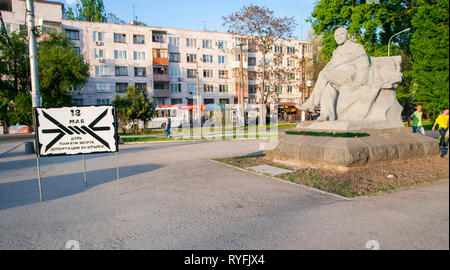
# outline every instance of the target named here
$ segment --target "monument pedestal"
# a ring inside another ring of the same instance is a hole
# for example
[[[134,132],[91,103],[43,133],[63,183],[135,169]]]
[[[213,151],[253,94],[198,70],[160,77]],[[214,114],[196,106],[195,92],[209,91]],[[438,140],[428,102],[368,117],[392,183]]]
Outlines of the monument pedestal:
[[[398,127],[376,129],[363,126],[359,129],[334,129],[326,128],[316,129],[308,128],[300,127],[302,131],[347,132],[365,132],[370,134],[370,136],[364,137],[348,138],[294,135],[283,135],[279,138],[279,142],[275,149],[266,151],[265,152],[268,158],[291,167],[296,168],[308,167],[336,169],[342,171],[348,171],[351,167],[365,165],[369,165],[376,162],[387,162],[397,160],[404,160],[435,155],[439,155],[440,151],[438,141],[430,137],[413,133],[410,128]],[[327,124],[340,121],[326,121]],[[346,125],[341,123],[334,123],[337,125]]]

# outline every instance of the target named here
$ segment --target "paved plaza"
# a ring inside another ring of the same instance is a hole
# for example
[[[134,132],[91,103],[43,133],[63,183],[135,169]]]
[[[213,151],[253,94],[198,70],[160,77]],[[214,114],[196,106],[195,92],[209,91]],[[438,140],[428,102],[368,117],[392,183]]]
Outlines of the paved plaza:
[[[88,186],[84,187],[82,156],[41,158],[43,196],[44,202],[40,204],[35,155],[24,155],[24,144],[0,156],[0,249],[65,249],[66,241],[78,240],[81,249],[366,249],[367,240],[376,240],[382,249],[449,249],[449,184],[448,179],[391,193],[348,200],[224,165],[210,160],[214,158],[238,156],[258,152],[263,140],[222,140],[212,141],[159,142],[142,144],[121,145],[119,154],[120,174],[120,185],[116,178],[116,154],[86,155]]]

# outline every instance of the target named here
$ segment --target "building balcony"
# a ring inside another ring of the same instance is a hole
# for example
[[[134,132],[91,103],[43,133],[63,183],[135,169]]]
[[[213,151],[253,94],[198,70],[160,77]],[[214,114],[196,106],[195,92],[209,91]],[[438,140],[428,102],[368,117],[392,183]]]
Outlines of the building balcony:
[[[170,96],[170,90],[168,89],[154,89],[153,93],[153,97],[156,98],[166,98]]]
[[[167,58],[153,58],[153,64],[158,65],[168,65],[169,61],[169,59]]]
[[[153,74],[153,80],[156,81],[170,81],[169,76],[169,74]]]

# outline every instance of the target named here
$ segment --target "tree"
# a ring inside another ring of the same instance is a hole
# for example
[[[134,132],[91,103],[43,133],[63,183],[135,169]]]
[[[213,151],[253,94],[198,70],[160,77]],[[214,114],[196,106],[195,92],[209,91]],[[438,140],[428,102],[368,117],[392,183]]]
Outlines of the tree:
[[[223,25],[228,27],[228,32],[232,34],[243,42],[256,49],[262,55],[262,62],[258,70],[260,82],[257,86],[257,91],[259,91],[260,105],[265,104],[265,90],[272,72],[268,71],[268,55],[272,52],[274,44],[281,42],[285,39],[292,37],[292,28],[296,25],[293,17],[276,17],[272,11],[264,7],[260,7],[255,5],[249,5],[234,13],[223,18]],[[265,108],[263,106],[260,113],[261,124],[265,124]]]
[[[345,27],[348,31],[350,36],[358,43],[362,44],[369,56],[386,56],[389,38],[394,34],[403,30],[411,26],[411,20],[414,15],[416,6],[416,1],[404,0],[396,0],[382,1],[378,4],[373,3],[371,4],[365,0],[339,1],[330,1],[320,0],[315,6],[310,18],[306,21],[310,22],[315,33],[322,36],[322,54],[325,60],[330,60],[333,52],[337,45],[334,39],[334,31],[340,27]],[[398,49],[402,50],[409,51],[409,40],[407,35],[401,35],[396,38],[398,46],[392,47],[393,52]]]
[[[415,30],[411,40],[412,64],[412,69],[408,75],[412,78],[413,84],[409,93],[414,94],[414,99],[417,104],[423,104],[423,110],[429,112],[434,115],[438,114],[443,108],[449,106],[449,7],[449,0],[418,0],[419,6],[416,14],[412,20],[412,25]]]
[[[57,106],[66,106],[72,104],[68,89],[78,86],[83,86],[87,81],[89,77],[89,65],[85,60],[83,55],[78,55],[75,51],[73,45],[65,35],[57,33],[52,33],[39,42],[38,51],[38,59],[39,75],[40,91],[42,99],[42,104],[44,107]]]
[[[130,121],[128,111],[128,109],[131,105],[130,101],[125,97],[120,97],[117,93],[115,99],[115,100],[112,101],[112,104],[116,106],[116,113],[118,121],[123,133],[127,132],[126,131],[126,128],[128,125]]]
[[[81,21],[98,22],[107,22],[107,17],[105,11],[103,0],[78,0],[75,9],[69,7],[64,13],[67,18],[71,20]]]
[[[83,86],[89,77],[89,65],[85,60],[83,56],[77,54],[67,37],[60,33],[53,33],[41,37],[38,43],[37,50],[38,54],[39,84],[43,105],[50,107],[66,105],[71,105],[71,99],[68,90],[75,86]],[[31,93],[31,83],[29,63],[28,44],[28,40],[25,33],[20,32],[8,34],[2,30],[0,34],[0,78],[1,76],[0,86],[0,120],[5,127],[12,123],[17,123],[26,124],[31,123],[31,106],[27,105],[25,97]]]
[[[124,97],[121,97],[117,95],[113,103],[116,107],[117,115],[119,120],[122,127],[123,133],[127,130],[125,128],[131,121],[133,131],[137,132],[139,126],[139,122],[143,123],[145,128],[147,123],[155,114],[155,110],[156,106],[148,99],[148,95],[146,90],[139,90],[132,86],[129,86],[126,93]]]
[[[109,23],[126,24],[128,24],[123,20],[118,17],[118,16],[113,13],[108,13],[107,18],[107,22]]]

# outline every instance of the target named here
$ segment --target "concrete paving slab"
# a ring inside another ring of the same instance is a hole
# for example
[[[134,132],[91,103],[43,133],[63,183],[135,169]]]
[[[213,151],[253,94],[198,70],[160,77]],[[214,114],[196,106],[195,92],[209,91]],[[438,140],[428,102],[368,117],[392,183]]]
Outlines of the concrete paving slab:
[[[285,173],[290,173],[294,171],[286,169],[285,169],[265,164],[263,165],[254,166],[252,167],[248,167],[248,168],[260,173],[263,173],[275,176],[276,175],[284,174]]]

